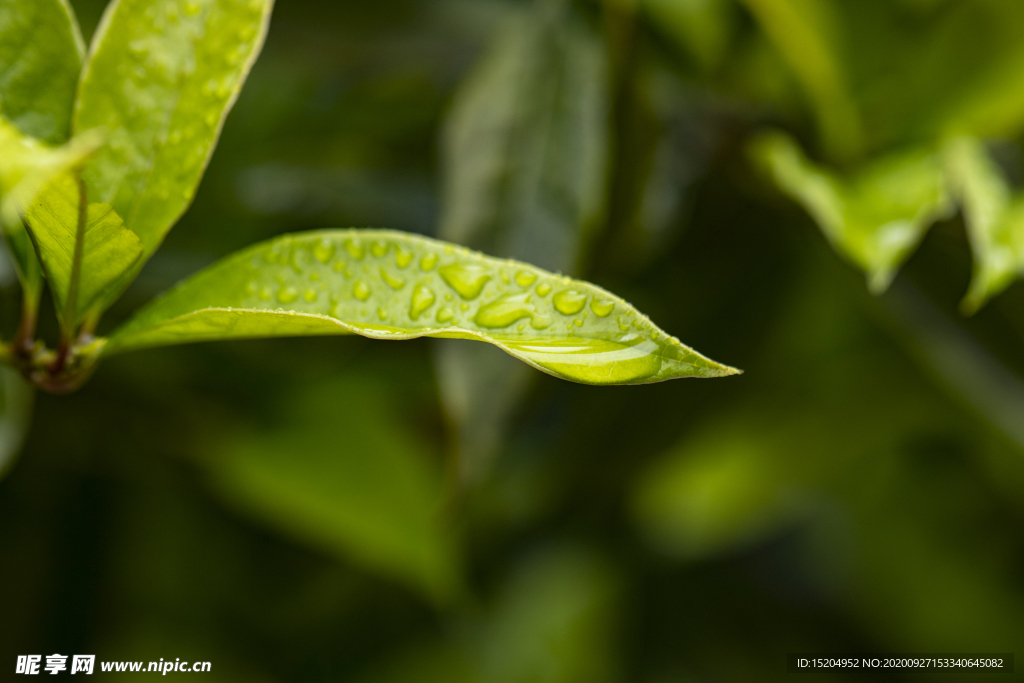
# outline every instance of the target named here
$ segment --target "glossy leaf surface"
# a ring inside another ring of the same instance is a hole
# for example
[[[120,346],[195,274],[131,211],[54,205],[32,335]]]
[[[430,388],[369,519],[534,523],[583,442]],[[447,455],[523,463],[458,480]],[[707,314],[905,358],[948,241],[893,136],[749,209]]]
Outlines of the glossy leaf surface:
[[[45,194],[46,201],[35,200],[29,207],[25,216],[26,225],[33,236],[42,265],[57,306],[58,315],[63,316],[73,287],[76,300],[75,320],[64,322],[75,324],[103,294],[142,257],[142,245],[138,237],[124,226],[124,222],[108,204],[91,203],[87,205],[85,230],[80,255],[80,269],[77,283],[72,282],[80,208],[80,194],[76,179],[70,174],[63,174],[49,185]]]
[[[454,541],[441,525],[442,486],[440,473],[431,467],[431,451],[400,418],[391,398],[374,380],[346,375],[313,385],[305,384],[281,400],[274,424],[243,430],[219,445],[204,462],[214,486],[230,503],[292,537],[385,575],[399,579],[442,603],[458,592],[459,579]]]
[[[496,259],[427,238],[389,231],[334,230],[285,236],[245,250],[194,276],[148,306],[110,337],[107,352],[178,343],[219,339],[354,333],[377,339],[408,339],[427,336],[487,340],[534,367],[564,379],[593,384],[646,383],[687,376],[711,377],[735,374],[737,370],[712,362],[660,330],[629,304],[598,287],[513,261]]]
[[[947,146],[946,156],[951,180],[962,206],[974,259],[974,270],[969,291],[963,303],[964,311],[975,312],[990,298],[1004,289],[1024,271],[1024,196],[1012,196],[1009,185],[981,142],[975,139],[962,138],[950,142]]]
[[[574,274],[587,233],[600,213],[607,149],[608,101],[606,60],[597,38],[563,0],[533,3],[512,17],[458,91],[443,131],[444,201],[438,237],[490,253],[531,263],[553,271]],[[529,369],[489,346],[437,345],[438,382],[447,413],[456,426],[462,473],[467,480],[479,480],[493,459],[511,415],[527,387]]]
[[[94,39],[91,55],[80,85],[74,120],[75,130],[102,127],[109,131],[110,139],[90,162],[85,172],[90,201],[111,205],[143,243],[144,257],[113,291],[112,296],[119,294],[191,202],[226,117],[263,43],[273,0],[117,0],[110,5]]]
[[[68,139],[73,102],[81,70],[85,48],[74,16],[66,0],[0,0],[0,112],[26,134],[52,144],[58,144]]]
[[[939,155],[928,151],[913,151],[880,159],[849,177],[842,177],[808,160],[795,142],[786,135],[774,133],[759,137],[751,146],[755,160],[781,190],[805,208],[835,248],[867,273],[870,287],[876,293],[886,289],[900,266],[918,245],[924,234],[933,222],[950,214],[953,208]]]

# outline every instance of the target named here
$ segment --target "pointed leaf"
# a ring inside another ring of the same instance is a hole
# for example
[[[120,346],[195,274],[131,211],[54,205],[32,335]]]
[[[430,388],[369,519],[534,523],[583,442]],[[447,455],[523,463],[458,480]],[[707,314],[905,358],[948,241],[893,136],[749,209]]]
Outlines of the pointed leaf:
[[[565,379],[592,384],[636,384],[689,376],[713,377],[739,372],[707,359],[657,328],[631,305],[598,287],[510,260],[501,260],[426,238],[390,231],[333,230],[284,236],[239,252],[189,279],[147,307],[110,337],[106,352],[186,342],[220,339],[355,333],[378,339],[408,339],[427,336],[485,340],[536,368]]]
[[[972,138],[960,138],[947,143],[946,156],[952,185],[961,202],[974,259],[974,270],[969,291],[962,304],[965,312],[974,313],[991,297],[1002,291],[1017,277],[1024,273],[1024,195],[1012,196],[1008,184],[980,141]]]
[[[72,174],[64,174],[49,184],[44,201],[40,197],[30,205],[25,216],[25,222],[34,239],[40,259],[55,300],[58,315],[63,316],[72,284],[72,275],[79,216],[79,190]],[[79,281],[77,285],[76,320],[64,322],[75,324],[111,286],[142,257],[142,244],[136,235],[125,227],[123,221],[108,204],[89,203],[87,207],[87,219],[82,248]]]
[[[879,159],[846,179],[809,161],[791,138],[779,133],[770,133],[756,139],[751,148],[755,160],[780,189],[804,207],[815,220],[834,248],[867,272],[871,290],[877,293],[886,289],[900,266],[917,246],[932,223],[950,214],[953,206],[947,189],[940,156],[927,150],[917,150]]]
[[[0,112],[26,134],[52,144],[59,144],[68,139],[71,114],[85,49],[76,20],[66,0],[1,0],[0,5]]]
[[[143,243],[144,256],[103,301],[104,307],[121,292],[190,204],[224,122],[263,43],[273,0],[116,0],[111,3],[96,34],[89,61],[82,78],[73,122],[76,131],[100,126],[110,131],[109,143],[90,160],[85,175],[90,200],[111,205]]]

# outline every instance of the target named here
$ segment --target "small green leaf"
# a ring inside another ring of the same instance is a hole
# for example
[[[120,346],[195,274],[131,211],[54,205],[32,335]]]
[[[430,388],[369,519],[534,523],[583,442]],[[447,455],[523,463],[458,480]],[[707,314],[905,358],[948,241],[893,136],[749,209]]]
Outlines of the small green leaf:
[[[824,148],[830,156],[838,160],[845,160],[855,157],[862,151],[864,135],[860,114],[847,84],[848,79],[838,50],[840,22],[836,15],[837,8],[831,0],[742,0],[757,20],[805,91],[815,112],[820,137]]]
[[[31,386],[13,369],[0,366],[0,480],[9,471],[21,448],[30,424],[34,394]]]
[[[951,214],[953,206],[946,184],[940,155],[926,150],[916,150],[876,160],[850,177],[844,178],[809,161],[792,139],[782,133],[768,133],[756,139],[751,148],[754,159],[779,188],[806,209],[835,248],[867,273],[871,291],[878,293],[886,289],[900,266],[917,246],[932,223]]]
[[[52,147],[22,133],[0,115],[0,221],[14,257],[23,286],[27,293],[34,295],[41,291],[41,277],[39,263],[19,216],[53,178],[79,163],[98,146],[98,136],[90,133],[81,135],[60,147]]]
[[[690,376],[711,377],[737,374],[737,370],[712,362],[660,330],[629,304],[598,287],[514,261],[496,259],[435,240],[392,231],[333,230],[284,236],[239,252],[182,283],[144,309],[109,338],[106,352],[204,340],[354,333],[378,339],[408,339],[426,336],[486,340],[538,369],[562,378],[590,384],[638,384]]]
[[[961,203],[974,258],[974,270],[969,291],[961,305],[966,313],[976,312],[988,299],[1005,289],[1013,280],[1024,272],[1024,195],[1012,196],[1009,186],[979,140],[971,138],[959,138],[949,142],[946,147],[946,159],[952,186]]]
[[[84,173],[90,199],[111,205],[143,243],[144,256],[100,304],[105,307],[125,288],[190,203],[214,148],[222,126],[264,41],[273,0],[116,0],[111,3],[96,34],[89,61],[81,81],[73,125],[77,131],[101,126],[110,132],[109,142],[91,159]]]
[[[72,280],[79,216],[80,195],[76,180],[71,174],[65,173],[53,181],[47,188],[44,201],[38,198],[29,207],[25,216],[25,222],[34,239],[40,259],[57,306],[58,315],[63,317],[73,285]],[[79,279],[77,284],[75,320],[63,322],[73,325],[78,322],[96,301],[126,272],[142,257],[142,245],[138,237],[124,226],[124,222],[108,204],[88,203]]]
[[[48,143],[57,144],[66,141],[69,135],[71,114],[85,49],[76,20],[66,0],[1,0],[0,5],[0,112],[25,133]]]

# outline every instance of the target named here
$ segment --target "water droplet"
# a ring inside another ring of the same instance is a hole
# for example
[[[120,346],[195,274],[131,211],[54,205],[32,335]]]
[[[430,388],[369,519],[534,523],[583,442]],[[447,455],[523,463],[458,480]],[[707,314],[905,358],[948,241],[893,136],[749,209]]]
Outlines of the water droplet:
[[[302,274],[304,270],[308,267],[308,253],[303,249],[296,248],[292,250],[289,261],[292,268],[296,274]]]
[[[479,296],[485,284],[492,278],[483,267],[473,264],[460,264],[456,263],[445,266],[439,269],[439,273],[444,281],[464,299],[472,300]]]
[[[334,244],[325,237],[317,242],[313,250],[314,257],[320,262],[325,264],[328,263],[334,254],[335,248]]]
[[[371,293],[370,287],[364,281],[357,281],[353,288],[353,295],[362,302],[368,299]]]
[[[435,293],[429,288],[420,284],[414,290],[412,296],[410,310],[409,314],[412,320],[416,320],[428,309],[433,305],[436,299]]]
[[[528,287],[536,281],[537,277],[535,274],[527,271],[521,271],[516,274],[515,280],[518,285],[522,287]]]
[[[441,307],[438,311],[435,317],[439,323],[445,323],[451,321],[454,317],[454,312],[451,308],[445,307]]]
[[[277,300],[283,304],[288,304],[295,301],[299,295],[297,290],[293,287],[289,286],[285,286],[280,289],[277,294]]]
[[[543,282],[537,285],[536,290],[537,294],[542,297],[546,296],[551,290],[551,285],[545,282]]]
[[[506,284],[510,284],[510,278],[507,272],[503,270],[499,270],[499,276],[502,282]]]
[[[583,319],[579,318],[578,318],[573,321],[573,324],[577,327],[582,327],[583,323]]]
[[[556,375],[594,384],[609,384],[633,381],[657,374],[661,369],[662,364],[656,343],[638,338],[626,342],[589,339],[575,337],[567,340],[549,340],[509,341],[504,344],[516,356],[541,366]]]
[[[419,266],[423,271],[428,271],[432,270],[435,266],[437,262],[438,258],[436,254],[431,253],[424,256],[421,260]]]
[[[469,310],[470,306],[465,303],[461,303],[460,306],[461,310],[465,312]]]
[[[355,260],[362,260],[365,255],[365,251],[360,241],[353,239],[348,239],[344,244],[345,249]]]
[[[473,321],[482,327],[494,329],[506,327],[524,318],[534,318],[536,311],[530,300],[530,293],[522,293],[504,297],[480,307]]]
[[[599,317],[607,317],[614,309],[615,304],[611,301],[600,297],[595,296],[591,303],[591,310]]]
[[[339,260],[332,265],[332,270],[339,273],[345,270],[347,264],[343,261]]]
[[[380,267],[380,275],[383,281],[390,287],[395,290],[403,288],[405,284],[405,280],[390,273],[384,268],[384,267]]]
[[[378,310],[378,316],[381,321],[387,320],[388,316],[387,312],[383,307],[379,307]]]
[[[621,331],[625,331],[629,330],[630,326],[630,321],[628,317],[629,316],[621,315],[617,318],[619,328]]]
[[[412,260],[414,254],[404,251],[401,247],[396,245],[396,265],[401,269],[408,267]]]
[[[305,292],[304,297],[305,301],[310,302],[314,302],[318,297],[318,292],[312,288],[308,288]]]
[[[371,246],[371,251],[372,255],[379,258],[385,256],[389,250],[390,244],[383,240],[376,240]]]
[[[564,315],[573,315],[581,311],[585,306],[587,295],[572,289],[567,289],[556,293],[553,299],[554,306],[558,311]]]

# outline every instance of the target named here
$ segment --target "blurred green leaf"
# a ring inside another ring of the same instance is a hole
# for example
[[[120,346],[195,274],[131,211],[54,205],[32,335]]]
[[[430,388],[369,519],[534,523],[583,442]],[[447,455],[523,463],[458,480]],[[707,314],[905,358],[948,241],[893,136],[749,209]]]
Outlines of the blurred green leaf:
[[[80,215],[80,190],[77,179],[71,174],[65,173],[50,183],[45,193],[45,203],[38,198],[30,204],[25,215],[25,223],[33,237],[50,289],[54,296],[58,316],[69,326],[75,325],[104,293],[142,257],[143,249],[138,237],[124,226],[124,222],[109,205],[92,203],[87,205],[81,249],[76,246]],[[68,311],[69,301],[72,295],[75,299],[75,311]],[[74,261],[77,257],[79,261],[77,272]],[[65,319],[69,313],[75,319]]]
[[[1010,188],[980,140],[968,138],[957,138],[946,145],[946,158],[951,184],[961,203],[974,257],[974,271],[969,291],[962,304],[963,309],[970,313],[977,311],[988,299],[1000,292],[1024,272],[1024,195],[1012,196]]]
[[[555,275],[519,262],[496,259],[427,238],[389,231],[336,230],[289,235],[249,248],[194,276],[148,306],[111,336],[106,348],[111,353],[144,347],[218,339],[355,333],[373,338],[398,340],[429,336],[487,341],[534,367],[561,378],[592,384],[646,383],[687,376],[713,377],[734,374],[738,371],[712,362],[660,330],[632,306],[594,285]]]
[[[781,190],[804,207],[817,223],[834,248],[866,272],[870,289],[877,294],[885,290],[901,265],[917,246],[932,223],[950,215],[953,209],[940,156],[928,150],[912,150],[877,159],[848,177],[842,177],[809,161],[794,141],[780,132],[761,135],[750,144],[754,160]]]
[[[32,387],[15,371],[4,366],[0,371],[0,480],[9,471],[20,451],[31,421],[34,392]]]
[[[50,144],[60,144],[68,139],[73,102],[84,56],[85,48],[74,14],[66,0],[3,0],[0,4],[0,112],[25,133]]]
[[[493,254],[532,263],[555,272],[574,273],[585,239],[601,212],[606,167],[608,114],[607,67],[601,44],[565,1],[538,0],[498,28],[491,46],[457,91],[443,131],[444,201],[439,237]],[[486,472],[530,377],[527,369],[492,348],[445,344],[437,347],[440,392],[458,433],[459,460],[464,480],[478,481]]]
[[[105,308],[122,292],[191,202],[216,143],[223,123],[261,49],[270,16],[272,0],[123,0],[111,3],[97,31],[79,89],[73,124],[75,130],[103,127],[109,132],[108,143],[89,162],[84,173],[90,202],[110,204],[142,242],[144,255],[99,304]]]
[[[848,161],[862,153],[864,133],[856,103],[849,90],[848,77],[843,64],[841,44],[841,24],[833,0],[742,0],[743,4],[750,10],[805,90],[814,110],[822,145],[828,155],[838,161]]]
[[[98,136],[90,132],[76,137],[61,147],[52,147],[22,133],[0,115],[0,219],[26,293],[34,298],[41,291],[42,283],[40,265],[30,240],[20,219],[20,215],[52,179],[78,164],[99,145]]]
[[[279,424],[241,432],[204,460],[216,488],[233,504],[290,535],[409,584],[440,602],[449,601],[460,590],[457,558],[453,541],[441,523],[442,488],[440,474],[429,465],[430,449],[399,418],[380,381],[343,377],[304,387],[281,398]]]
[[[716,70],[726,58],[734,30],[733,0],[641,0],[640,6],[658,27],[690,53],[704,70],[710,72]]]

